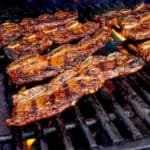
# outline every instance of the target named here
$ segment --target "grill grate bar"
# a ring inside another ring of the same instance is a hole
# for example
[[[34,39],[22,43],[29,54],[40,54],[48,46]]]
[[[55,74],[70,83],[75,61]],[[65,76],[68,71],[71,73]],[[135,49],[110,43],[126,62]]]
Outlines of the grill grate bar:
[[[88,99],[91,105],[95,111],[96,114],[95,114],[102,127],[105,131],[109,137],[112,142],[113,143],[117,143],[122,141],[123,140],[121,136],[116,128],[113,124],[104,110],[102,106],[98,100],[97,100],[96,96],[89,96]]]
[[[147,91],[141,86],[139,84],[136,78],[132,76],[133,77],[129,77],[129,80],[133,82],[130,83],[132,83],[136,86],[134,87],[137,87],[138,92],[142,94],[144,96],[144,100],[148,102],[149,104],[150,102],[150,93]]]
[[[101,90],[103,93],[104,94],[108,95],[111,99],[113,107],[113,109],[117,117],[121,118],[120,119],[124,124],[127,128],[127,129],[131,134],[134,140],[141,138],[142,138],[142,134],[140,132],[136,127],[132,121],[131,121],[127,115],[124,110],[117,101],[115,97],[111,94],[110,93],[108,89],[104,87],[104,88],[101,89]]]
[[[76,117],[77,121],[85,136],[88,142],[91,149],[95,149],[97,146],[96,142],[93,137],[90,130],[89,129],[84,120],[82,115],[81,114],[81,113],[78,107],[76,106],[75,105],[75,109]]]
[[[143,108],[137,101],[142,101],[142,99],[138,96],[136,92],[134,92],[134,91],[128,83],[124,79],[120,79],[122,80],[117,81],[118,86],[121,86],[121,94],[123,95],[124,99],[128,101],[131,105],[135,112],[138,114],[141,119],[143,119],[150,127],[150,117],[145,111]]]
[[[37,128],[37,132],[40,134],[38,134],[38,138],[40,142],[40,149],[43,150],[48,150],[48,146],[47,142],[46,142],[44,137],[43,136],[43,129],[42,125],[38,122],[39,123],[36,123]]]
[[[62,135],[64,145],[66,150],[73,150],[74,149],[70,138],[69,134],[66,129],[62,118],[61,119],[61,115],[58,115],[56,119],[57,123],[57,126],[60,132],[61,132],[61,137]]]
[[[147,75],[146,74],[138,73],[137,72],[137,76],[144,81],[144,83],[150,87],[150,83],[148,78],[146,77]]]

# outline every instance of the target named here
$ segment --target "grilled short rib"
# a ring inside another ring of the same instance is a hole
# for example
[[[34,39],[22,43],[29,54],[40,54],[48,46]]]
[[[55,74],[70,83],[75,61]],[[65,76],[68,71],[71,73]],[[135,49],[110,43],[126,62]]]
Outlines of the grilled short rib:
[[[20,23],[6,22],[0,25],[0,48],[1,48],[7,45],[11,42],[29,33],[31,33],[43,30],[45,29],[45,30],[50,28],[55,27],[66,24],[66,23],[74,20],[77,19],[78,16],[76,11],[59,11],[54,14],[47,14],[41,15],[37,18],[27,18],[23,19]]]
[[[131,55],[125,55],[119,52],[115,52],[107,56],[91,56],[86,59],[80,66],[67,70],[63,73],[59,75],[47,84],[36,86],[32,88],[27,90],[21,91],[17,94],[13,96],[13,101],[14,107],[12,113],[11,118],[6,120],[9,126],[23,126],[28,124],[45,118],[49,118],[56,115],[60,113],[66,109],[72,106],[81,99],[82,96],[94,93],[100,88],[101,88],[106,80],[121,76],[127,75],[135,72],[142,68],[143,62],[141,59]]]
[[[58,75],[56,74],[61,73],[67,69],[68,69],[74,66],[78,65],[89,56],[93,54],[95,52],[99,50],[103,47],[110,37],[111,31],[108,27],[101,27],[97,32],[90,36],[88,36],[84,38],[78,43],[73,45],[69,44],[63,45],[55,49],[50,53],[42,56],[38,55],[33,56],[17,60],[13,62],[8,66],[7,71],[7,72],[10,77],[11,81],[17,85],[38,81],[40,81],[48,77],[52,77]]]
[[[25,31],[23,27],[15,23],[14,23],[6,22],[8,23],[4,23],[0,25],[0,48],[1,48],[7,45],[12,41],[16,40],[17,39],[25,34]]]
[[[60,26],[52,29],[40,31],[38,32],[29,34],[25,36],[21,39],[13,42],[4,47],[4,51],[7,57],[11,60],[15,60],[21,57],[30,56],[30,55],[42,53],[54,43],[62,44],[67,43],[71,41],[79,39],[89,34],[91,34],[95,32],[99,27],[99,24],[92,22],[80,23],[77,21],[72,21],[74,22],[70,22],[64,26]]]
[[[148,40],[146,41],[138,44],[137,54],[138,53],[142,56],[145,61],[150,62],[150,40]]]
[[[102,16],[96,15],[94,18],[95,21],[98,22],[102,22],[103,19],[106,20],[107,23],[110,27],[115,26],[119,28],[120,28],[121,32],[122,35],[128,39],[136,40],[140,40],[149,39],[150,37],[150,4],[145,4],[147,5],[141,5],[136,8],[132,10],[128,9],[124,9],[115,11],[111,11],[101,15]]]
[[[38,31],[49,29],[53,27],[55,27],[60,26],[66,24],[66,23],[77,19],[78,16],[77,11],[57,11],[56,13],[52,14],[43,14],[38,17],[33,19],[34,18],[26,18],[21,21],[20,25],[24,27],[26,31],[30,32],[29,33],[33,32]]]

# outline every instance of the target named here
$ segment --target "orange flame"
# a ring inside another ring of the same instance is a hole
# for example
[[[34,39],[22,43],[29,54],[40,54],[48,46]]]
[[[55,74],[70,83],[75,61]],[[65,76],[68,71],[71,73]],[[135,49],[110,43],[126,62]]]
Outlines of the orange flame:
[[[113,29],[112,28],[112,33],[116,36],[122,41],[126,41],[126,38],[115,30]]]
[[[36,139],[34,138],[30,138],[32,139],[28,139],[25,141],[25,145],[27,150],[31,150],[32,149],[32,145],[35,143]]]

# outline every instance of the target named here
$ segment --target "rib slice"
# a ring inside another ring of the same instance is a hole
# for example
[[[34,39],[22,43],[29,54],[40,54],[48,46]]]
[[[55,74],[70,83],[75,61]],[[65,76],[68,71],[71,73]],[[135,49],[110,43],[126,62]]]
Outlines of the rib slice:
[[[132,10],[128,9],[124,9],[115,11],[111,11],[101,15],[101,16],[96,15],[94,18],[95,21],[98,22],[103,22],[103,20],[106,20],[107,25],[111,26],[109,27],[115,26],[121,29],[121,34],[125,37],[129,39],[135,40],[139,40],[148,39],[150,38],[150,4],[142,4],[136,8]]]
[[[70,22],[64,26],[59,26],[59,27],[47,30],[40,31],[35,33],[29,34],[25,36],[21,39],[17,41],[15,41],[11,43],[4,48],[4,51],[6,55],[10,60],[14,60],[19,58],[22,57],[31,55],[41,53],[54,43],[57,43],[62,44],[67,43],[71,41],[79,39],[85,36],[93,33],[99,28],[99,24],[92,22],[87,22],[83,24],[78,22],[79,21],[72,21],[74,22]]]
[[[17,39],[22,36],[23,36],[23,35],[25,32],[24,28],[21,26],[15,23],[14,23],[6,22],[8,23],[4,23],[0,25],[0,48],[1,48],[7,45],[11,42]]]
[[[137,54],[138,52],[143,58],[145,60],[148,62],[150,62],[150,40],[143,42],[138,44]]]
[[[0,48],[1,48],[7,45],[11,42],[27,34],[27,33],[31,33],[43,30],[49,29],[53,27],[55,27],[66,24],[66,23],[74,20],[77,19],[78,16],[76,11],[59,11],[54,14],[45,14],[41,15],[37,18],[27,18],[23,19],[20,23],[7,22],[0,25]]]
[[[72,67],[78,65],[89,56],[103,47],[108,40],[110,36],[111,32],[109,28],[105,27],[101,27],[96,33],[91,36],[88,36],[81,40],[78,44],[72,45],[69,44],[63,45],[55,49],[50,53],[42,56],[41,55],[37,55],[20,59],[13,62],[8,66],[7,71],[8,74],[13,83],[17,85],[38,81],[40,81],[48,77],[52,77],[57,75],[58,73],[62,73],[63,71]]]
[[[55,27],[66,24],[66,23],[77,19],[78,16],[77,11],[57,11],[56,13],[52,14],[43,14],[36,18],[35,19],[31,18],[26,18],[21,21],[20,25],[24,27],[26,31],[30,32],[29,33],[33,32],[38,31],[49,29],[53,27]]]
[[[149,39],[150,37],[150,10],[147,12],[145,12],[140,14],[134,15],[130,15],[126,17],[123,19],[122,20],[120,24],[121,28],[122,35],[126,37],[127,38],[135,40],[140,40]]]
[[[55,78],[47,84],[42,85],[34,87],[25,91],[21,91],[17,94],[13,96],[13,102],[14,106],[11,118],[6,120],[9,126],[23,126],[36,121],[40,120],[44,118],[49,118],[56,115],[60,113],[66,109],[71,107],[77,102],[85,95],[91,94],[96,92],[100,88],[101,88],[106,80],[111,79],[116,77],[130,74],[136,72],[143,67],[143,61],[139,58],[129,55],[125,55],[119,52],[115,52],[107,56],[91,56],[86,59],[79,67],[75,67],[71,69],[66,71]]]

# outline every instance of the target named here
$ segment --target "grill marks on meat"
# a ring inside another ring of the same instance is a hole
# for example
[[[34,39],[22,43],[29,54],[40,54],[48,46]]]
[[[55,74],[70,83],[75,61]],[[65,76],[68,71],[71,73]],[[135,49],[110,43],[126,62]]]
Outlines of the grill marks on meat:
[[[74,105],[82,96],[94,93],[100,88],[101,88],[106,80],[114,78],[119,76],[126,75],[133,73],[137,71],[142,68],[143,64],[142,60],[134,56],[125,55],[121,53],[116,52],[106,56],[91,56],[86,59],[79,67],[75,67],[71,69],[66,71],[55,78],[47,84],[34,87],[25,91],[21,91],[17,94],[13,96],[13,100],[14,106],[11,119],[7,119],[8,126],[23,126],[36,121],[40,120],[44,118],[49,118],[56,115],[60,113],[66,109]]]
[[[99,24],[92,22],[87,22],[83,24],[82,24],[77,21],[73,21],[68,23],[64,26],[59,26],[59,27],[47,30],[45,30],[31,34],[25,36],[21,39],[17,41],[11,43],[4,48],[4,51],[8,58],[12,60],[18,59],[18,58],[35,54],[41,53],[54,43],[62,44],[70,42],[70,41],[79,39],[89,34],[91,34],[95,32],[99,27]]]
[[[111,33],[109,28],[105,27],[101,27],[96,33],[91,36],[88,36],[83,39],[77,44],[73,45],[69,45],[69,44],[61,46],[55,49],[50,53],[43,56],[38,55],[25,58],[18,60],[15,61],[10,64],[7,69],[7,73],[9,74],[10,78],[15,84],[19,85],[32,82],[39,81],[40,81],[48,77],[52,77],[57,75],[58,73],[62,73],[63,71],[72,67],[78,65],[89,56],[93,54],[95,52],[103,47],[108,40]]]
[[[41,15],[37,18],[26,18],[24,19],[19,23],[18,24],[16,23],[7,22],[0,25],[0,48],[1,48],[7,45],[11,42],[27,34],[28,33],[32,33],[36,31],[40,31],[45,29],[49,29],[50,28],[55,27],[66,24],[66,23],[74,20],[77,19],[77,15],[78,16],[76,11],[59,11],[54,14],[47,14]]]
[[[150,62],[150,40],[143,42],[139,44],[138,45],[137,53],[139,53],[143,58],[145,60],[148,62]]]
[[[4,23],[0,25],[0,48],[1,48],[9,44],[10,42],[15,40],[22,36],[23,36],[23,35],[25,32],[24,28],[21,26],[17,24],[8,22],[6,23]]]
[[[41,15],[37,18],[34,19],[30,18],[26,18],[21,21],[20,25],[24,27],[26,31],[30,32],[30,33],[32,32],[44,30],[54,27],[55,27],[66,24],[66,23],[77,19],[78,15],[76,11],[59,11],[54,14],[45,14]]]
[[[106,13],[101,16],[95,16],[94,19],[97,22],[102,22],[103,19],[105,19],[108,25],[112,27],[113,26],[120,27],[121,33],[124,37],[135,40],[139,40],[148,39],[150,38],[150,4],[146,4],[146,5],[143,4],[132,10],[127,9],[115,11],[111,11]]]
[[[130,15],[126,17],[123,19],[122,20],[120,26],[121,26],[122,34],[124,36],[127,38],[135,40],[141,40],[150,38],[150,10],[141,14],[134,15]]]

